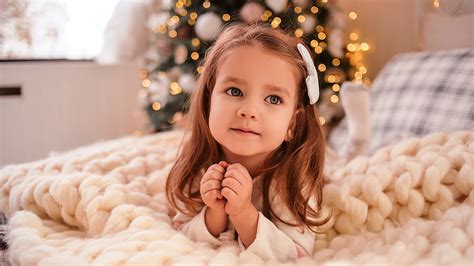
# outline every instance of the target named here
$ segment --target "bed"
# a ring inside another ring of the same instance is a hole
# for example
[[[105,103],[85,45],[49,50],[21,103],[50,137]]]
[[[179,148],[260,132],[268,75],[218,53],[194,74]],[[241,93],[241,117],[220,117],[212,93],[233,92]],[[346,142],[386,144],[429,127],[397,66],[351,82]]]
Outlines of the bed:
[[[472,264],[474,257],[474,103],[474,49],[457,49],[434,52],[409,53],[396,56],[384,68],[374,82],[371,91],[372,137],[368,154],[358,156],[338,167],[326,167],[327,184],[323,191],[324,212],[332,212],[332,219],[319,229],[313,254],[293,261],[264,261],[256,255],[246,251],[241,252],[236,241],[229,241],[218,247],[192,242],[172,227],[171,218],[175,212],[166,202],[164,190],[167,175],[173,163],[183,132],[178,130],[140,137],[130,136],[90,145],[33,162],[6,166],[0,170],[0,210],[8,219],[6,234],[8,249],[3,259],[14,265],[108,264],[114,265],[155,264],[274,264],[278,263],[301,264],[415,264]],[[337,152],[347,130],[344,120],[331,134],[328,142]]]

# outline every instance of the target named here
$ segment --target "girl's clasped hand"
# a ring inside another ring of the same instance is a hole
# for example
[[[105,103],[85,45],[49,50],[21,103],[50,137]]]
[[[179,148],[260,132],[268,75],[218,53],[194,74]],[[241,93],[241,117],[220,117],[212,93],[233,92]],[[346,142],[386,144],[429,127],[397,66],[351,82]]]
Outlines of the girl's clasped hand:
[[[214,164],[209,167],[203,176],[201,181],[200,192],[203,200],[207,207],[216,211],[224,212],[230,216],[236,215],[240,213],[252,204],[251,199],[253,186],[251,177],[247,169],[241,164],[237,163],[230,165],[226,161],[221,161],[217,164]]]

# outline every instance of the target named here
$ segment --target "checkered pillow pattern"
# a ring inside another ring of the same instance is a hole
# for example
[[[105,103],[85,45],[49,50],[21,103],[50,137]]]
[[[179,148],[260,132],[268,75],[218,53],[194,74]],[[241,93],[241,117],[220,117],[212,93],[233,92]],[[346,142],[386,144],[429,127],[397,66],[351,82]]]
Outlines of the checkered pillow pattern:
[[[371,108],[372,138],[370,142],[370,153],[385,145],[410,136],[421,136],[438,131],[451,132],[459,130],[474,130],[474,48],[418,52],[401,54],[396,56],[383,68],[374,81],[371,90]],[[329,142],[337,151],[342,145],[341,141],[347,133],[347,123],[343,122],[335,128],[331,134]]]
[[[7,220],[5,216],[0,212],[0,265],[9,265],[9,264],[6,253],[7,251],[7,244],[5,238],[6,232]]]

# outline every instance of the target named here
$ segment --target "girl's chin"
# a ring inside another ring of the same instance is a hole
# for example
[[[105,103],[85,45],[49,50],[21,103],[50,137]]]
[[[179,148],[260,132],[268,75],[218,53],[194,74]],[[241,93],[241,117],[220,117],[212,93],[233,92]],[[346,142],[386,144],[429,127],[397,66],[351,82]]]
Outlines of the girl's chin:
[[[257,160],[259,160],[267,155],[271,152],[258,146],[259,145],[253,144],[246,145],[244,144],[234,143],[231,145],[226,145],[224,148],[225,152],[224,153],[229,156],[232,157],[252,157]]]
[[[233,154],[231,155],[238,156],[246,156],[244,157],[252,156],[258,153],[255,153],[257,152],[245,150],[239,149],[227,149]]]

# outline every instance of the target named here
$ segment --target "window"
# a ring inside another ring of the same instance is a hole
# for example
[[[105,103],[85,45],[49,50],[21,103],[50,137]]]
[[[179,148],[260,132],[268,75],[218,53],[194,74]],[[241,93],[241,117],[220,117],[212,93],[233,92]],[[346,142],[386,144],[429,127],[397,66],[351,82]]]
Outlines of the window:
[[[98,55],[102,47],[104,30],[118,0],[29,0],[0,0],[0,47],[0,60],[35,59],[91,59]]]

